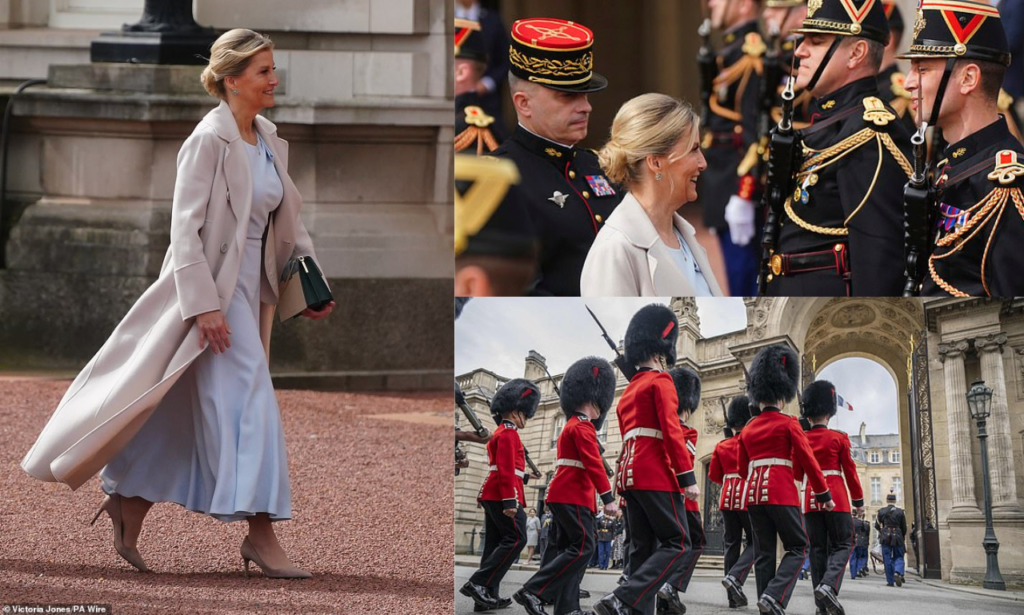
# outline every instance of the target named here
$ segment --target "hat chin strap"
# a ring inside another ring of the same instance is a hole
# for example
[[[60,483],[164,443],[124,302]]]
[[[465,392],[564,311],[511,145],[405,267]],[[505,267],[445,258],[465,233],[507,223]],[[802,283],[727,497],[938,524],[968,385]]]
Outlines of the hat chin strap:
[[[824,57],[805,89],[808,92],[812,92],[819,80],[828,64],[838,49],[842,39],[839,35],[836,35]]]
[[[943,75],[936,94],[929,124],[938,130],[938,121],[942,102],[951,77],[954,66],[957,58],[953,57],[947,59]]]

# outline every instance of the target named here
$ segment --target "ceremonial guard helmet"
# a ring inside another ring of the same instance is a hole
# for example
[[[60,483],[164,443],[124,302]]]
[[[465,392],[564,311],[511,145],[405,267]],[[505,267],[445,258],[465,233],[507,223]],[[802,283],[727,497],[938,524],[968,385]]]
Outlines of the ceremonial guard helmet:
[[[560,405],[567,419],[575,415],[584,404],[593,403],[601,413],[597,419],[591,420],[596,430],[600,430],[614,399],[616,379],[614,370],[609,362],[599,357],[586,357],[575,362],[565,371],[560,388]]]
[[[590,93],[605,89],[609,83],[605,77],[593,71],[593,54],[594,34],[589,28],[574,22],[550,18],[532,18],[515,21],[511,27],[510,70],[516,77],[556,90],[575,93]]]
[[[690,412],[694,412],[699,404],[701,392],[701,381],[696,372],[686,367],[681,366],[668,370],[674,382],[678,398],[678,412],[680,413],[685,410]]]
[[[726,426],[733,430],[740,429],[751,419],[751,403],[749,398],[745,395],[740,395],[732,398],[729,404],[726,416]]]
[[[501,423],[502,418],[506,415],[517,411],[522,412],[528,420],[534,417],[540,401],[540,391],[536,384],[529,380],[520,378],[511,380],[498,389],[493,398],[490,405],[492,416],[497,424]]]
[[[812,91],[844,37],[854,36],[861,37],[877,42],[884,46],[888,44],[890,36],[889,26],[881,0],[809,0],[807,16],[803,22],[802,27],[793,31],[802,34],[831,34],[836,36],[808,84],[805,90]]]
[[[801,397],[800,410],[801,416],[809,419],[824,416],[833,417],[837,411],[837,401],[835,387],[831,382],[824,380],[818,380],[809,384],[804,390]]]
[[[777,344],[765,348],[758,352],[753,361],[750,369],[748,385],[748,394],[754,404],[769,403],[774,403],[781,400],[787,402],[791,401],[795,396],[797,391],[799,375],[798,356],[789,346]]]
[[[676,343],[678,336],[678,323],[675,313],[664,304],[650,304],[640,309],[632,318],[627,328],[624,342],[626,362],[635,366],[657,355],[663,355],[670,366],[676,361]]]

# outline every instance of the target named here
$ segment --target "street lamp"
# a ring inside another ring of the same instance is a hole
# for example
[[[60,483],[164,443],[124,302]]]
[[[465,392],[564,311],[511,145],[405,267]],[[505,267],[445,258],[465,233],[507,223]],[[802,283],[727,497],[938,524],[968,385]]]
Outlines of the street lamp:
[[[978,427],[978,437],[980,442],[983,470],[984,500],[986,527],[983,543],[987,558],[986,572],[982,587],[987,589],[1005,590],[1006,586],[999,570],[997,554],[999,545],[994,532],[992,520],[989,469],[987,450],[987,442],[986,423],[991,411],[992,388],[986,387],[984,381],[977,381],[971,384],[970,391],[966,394],[969,410]]]

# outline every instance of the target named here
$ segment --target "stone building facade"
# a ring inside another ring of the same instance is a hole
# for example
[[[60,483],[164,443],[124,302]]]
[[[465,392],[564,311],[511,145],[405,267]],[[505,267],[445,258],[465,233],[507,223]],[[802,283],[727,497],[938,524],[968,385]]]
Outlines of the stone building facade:
[[[899,434],[867,434],[867,425],[862,422],[858,434],[849,433],[852,455],[856,464],[858,477],[864,493],[865,511],[867,520],[873,520],[879,509],[887,505],[886,497],[891,492],[897,496],[896,505],[904,509],[905,485],[903,480],[901,460],[902,454]]]
[[[702,402],[691,424],[700,431],[696,469],[711,553],[714,547],[712,535],[721,531],[714,503],[717,492],[705,478],[712,451],[722,436],[724,403],[744,389],[742,364],[747,365],[759,349],[774,342],[788,344],[802,356],[804,385],[813,379],[814,371],[844,357],[865,357],[878,362],[894,377],[898,398],[899,436],[867,437],[856,449],[867,455],[862,475],[871,509],[871,477],[879,478],[883,500],[895,478],[901,478],[902,504],[909,520],[921,528],[919,553],[908,553],[909,562],[925,576],[960,583],[979,583],[985,571],[980,460],[976,429],[967,411],[965,394],[971,381],[983,378],[994,391],[989,443],[996,534],[1001,544],[999,559],[1003,576],[1010,586],[1024,586],[1024,527],[1020,497],[1024,468],[1024,300],[954,299],[950,300],[746,298],[747,326],[742,330],[707,338],[701,337],[695,300],[675,297],[671,304],[679,317],[680,333],[677,349],[679,363],[697,370],[702,379]],[[480,370],[456,377],[470,402],[486,417],[486,401],[506,379],[522,376],[536,381],[543,397],[537,415],[520,434],[542,473],[554,471],[555,450],[551,444],[562,416],[552,383],[542,370],[543,356],[530,352],[521,374],[500,375]],[[486,469],[486,453],[482,445],[468,445],[472,465],[456,479],[455,506],[456,549],[466,551],[472,530],[482,528],[482,514],[474,502]],[[606,437],[606,459],[613,465],[622,445],[612,407]],[[542,494],[538,484],[527,487],[528,503],[537,504]],[[627,383],[620,375],[615,403]],[[870,463],[873,450],[880,456],[876,468]]]
[[[444,385],[451,364],[452,190],[452,0],[301,0],[285,3],[262,0],[194,0],[195,21],[219,32],[243,26],[267,33],[276,43],[274,54],[280,80],[276,106],[264,112],[290,144],[290,173],[304,199],[303,217],[340,305],[327,324],[291,323],[275,331],[275,372],[336,372],[362,387]],[[45,79],[49,82],[26,89],[14,104],[5,209],[2,213],[0,284],[0,365],[40,363],[76,366],[87,360],[135,299],[157,275],[167,246],[176,152],[199,120],[218,103],[201,89],[198,67],[90,63],[90,40],[141,18],[144,0],[0,0],[0,106],[25,79]],[[58,307],[76,303],[84,294],[105,298],[91,309],[70,311]]]

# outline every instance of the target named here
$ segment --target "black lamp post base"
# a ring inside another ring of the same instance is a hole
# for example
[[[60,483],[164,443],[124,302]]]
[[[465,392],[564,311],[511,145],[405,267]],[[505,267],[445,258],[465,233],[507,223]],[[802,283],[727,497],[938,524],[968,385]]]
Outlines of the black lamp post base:
[[[210,52],[210,48],[217,37],[213,30],[187,33],[133,32],[102,33],[99,38],[91,41],[90,56],[91,62],[108,62],[154,64],[205,65]]]

